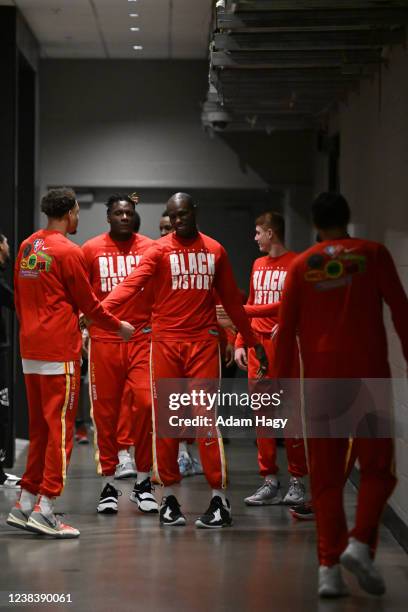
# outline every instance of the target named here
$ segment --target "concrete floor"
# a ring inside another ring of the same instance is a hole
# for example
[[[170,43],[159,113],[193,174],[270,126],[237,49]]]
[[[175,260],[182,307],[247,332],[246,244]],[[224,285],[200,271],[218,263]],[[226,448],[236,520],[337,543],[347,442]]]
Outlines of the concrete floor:
[[[35,604],[23,606],[41,610],[64,610],[102,612],[122,611],[167,612],[183,610],[227,612],[260,610],[338,612],[377,611],[394,612],[407,610],[408,564],[406,555],[385,528],[382,532],[378,561],[387,581],[388,593],[382,598],[371,597],[360,591],[352,577],[346,577],[353,596],[338,601],[319,601],[316,595],[317,568],[314,524],[292,521],[285,507],[247,508],[241,499],[258,486],[256,471],[256,450],[250,441],[233,440],[227,451],[230,469],[230,496],[234,518],[234,527],[220,531],[196,530],[194,520],[208,506],[209,494],[203,477],[191,477],[181,482],[179,498],[189,523],[186,528],[159,529],[157,515],[143,516],[127,498],[133,483],[124,480],[118,485],[123,493],[118,516],[97,516],[95,510],[101,484],[95,475],[91,447],[78,447],[74,449],[67,487],[57,509],[68,514],[65,520],[81,530],[80,540],[56,541],[14,530],[5,524],[5,518],[16,493],[0,491],[0,610],[9,610],[18,606],[7,605],[9,593],[71,593],[72,604]],[[347,486],[346,502],[349,515],[353,512],[356,498],[352,486]],[[21,459],[13,472],[17,473],[23,464]]]

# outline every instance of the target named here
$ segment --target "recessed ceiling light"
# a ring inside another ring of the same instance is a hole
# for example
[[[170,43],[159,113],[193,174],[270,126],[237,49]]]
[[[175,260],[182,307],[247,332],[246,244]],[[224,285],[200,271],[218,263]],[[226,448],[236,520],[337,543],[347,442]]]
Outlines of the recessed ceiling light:
[[[138,27],[130,27],[130,29],[132,32],[136,32],[140,31],[140,28]]]
[[[143,50],[143,46],[139,45],[133,45],[133,49],[136,50]]]
[[[140,16],[139,15],[135,13],[132,13],[128,15],[132,18],[136,18]]]

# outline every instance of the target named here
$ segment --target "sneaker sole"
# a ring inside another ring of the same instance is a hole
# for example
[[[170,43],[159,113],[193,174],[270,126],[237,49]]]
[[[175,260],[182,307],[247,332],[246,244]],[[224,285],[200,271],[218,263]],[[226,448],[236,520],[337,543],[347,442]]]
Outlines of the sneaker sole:
[[[265,501],[254,501],[246,499],[244,499],[245,504],[248,506],[260,506],[277,505],[281,505],[282,503],[282,499],[277,500]]]
[[[200,529],[219,529],[232,526],[233,522],[232,521],[229,523],[225,523],[221,525],[211,525],[203,523],[199,518],[195,522],[195,526]]]
[[[22,530],[26,531],[30,530],[27,527],[27,523],[17,518],[12,515],[9,515],[6,521],[7,524],[12,527],[18,528]]]
[[[32,531],[44,535],[48,535],[57,539],[71,539],[78,538],[80,534],[79,533],[75,534],[70,533],[66,532],[64,533],[56,531],[53,529],[35,521],[35,519],[30,519],[27,524],[27,528]]]
[[[139,510],[144,513],[153,513],[157,514],[159,512],[159,508],[157,503],[156,502],[156,507],[149,508],[143,507],[143,502],[141,503],[136,499],[138,498],[133,497],[133,492],[129,497],[130,501],[136,504]],[[149,503],[153,504],[153,501]]]
[[[298,514],[297,515],[296,510],[289,509],[289,511],[294,519],[304,521],[314,521],[315,519],[315,515],[304,515]]]
[[[183,517],[179,517],[176,521],[169,523],[164,522],[160,521],[160,525],[164,527],[171,527],[173,526],[178,527],[185,526],[186,524],[186,519]]]
[[[376,579],[370,577],[358,559],[350,555],[343,553],[340,557],[341,565],[356,576],[359,584],[362,589],[368,593],[374,595],[383,595],[386,590],[383,583],[380,584]]]
[[[137,477],[137,472],[133,471],[129,471],[122,474],[118,475],[115,474],[114,479],[116,480],[120,480],[133,477]]]
[[[109,506],[104,507],[100,508],[98,505],[97,509],[97,513],[100,514],[117,514],[118,512],[118,508]]]
[[[339,591],[327,590],[327,591],[323,589],[318,591],[318,594],[320,598],[327,599],[336,599],[348,596],[349,595],[349,591],[345,588],[343,590]]]

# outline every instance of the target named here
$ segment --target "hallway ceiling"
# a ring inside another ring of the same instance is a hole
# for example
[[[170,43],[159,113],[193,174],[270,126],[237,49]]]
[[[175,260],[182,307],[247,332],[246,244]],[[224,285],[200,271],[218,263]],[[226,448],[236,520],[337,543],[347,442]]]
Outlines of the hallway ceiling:
[[[390,46],[406,43],[406,25],[408,21],[408,0],[221,0],[217,5],[217,11],[213,26],[210,59],[210,88],[202,117],[204,125],[211,129],[267,130],[313,128],[339,100],[345,100],[349,90],[356,90],[363,79],[369,78],[386,66]]]
[[[0,5],[17,6],[20,10],[40,44],[42,56],[51,58],[141,59],[188,59],[208,57],[208,41],[212,2],[208,0],[31,0],[0,0]],[[131,27],[140,28],[140,31],[130,31]],[[133,49],[134,45],[143,47],[143,49]],[[138,17],[129,17],[134,13]]]

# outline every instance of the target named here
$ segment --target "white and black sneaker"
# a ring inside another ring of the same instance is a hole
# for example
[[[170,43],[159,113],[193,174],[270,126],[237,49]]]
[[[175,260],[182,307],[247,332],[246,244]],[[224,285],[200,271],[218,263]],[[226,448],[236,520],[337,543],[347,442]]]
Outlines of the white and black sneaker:
[[[151,483],[150,478],[148,477],[140,483],[135,483],[134,488],[130,495],[130,500],[137,504],[138,508],[143,512],[148,513],[158,513],[158,503],[155,498],[152,492],[154,488]]]
[[[204,514],[197,519],[195,523],[196,527],[201,528],[207,528],[209,529],[220,528],[232,525],[231,506],[227,499],[225,505],[220,496],[214,496],[211,500],[209,507]]]
[[[160,507],[160,524],[164,526],[183,526],[186,524],[186,520],[183,514],[181,513],[180,506],[175,496],[172,495],[162,498],[162,503]]]
[[[107,483],[101,493],[99,503],[97,507],[97,512],[107,514],[116,514],[118,511],[118,496],[122,494],[121,491],[119,491],[114,487],[111,484]]]

